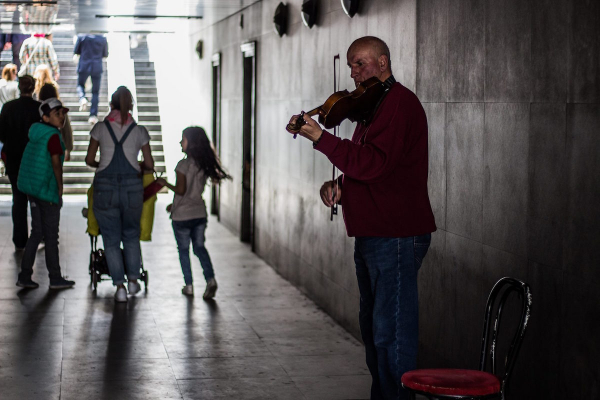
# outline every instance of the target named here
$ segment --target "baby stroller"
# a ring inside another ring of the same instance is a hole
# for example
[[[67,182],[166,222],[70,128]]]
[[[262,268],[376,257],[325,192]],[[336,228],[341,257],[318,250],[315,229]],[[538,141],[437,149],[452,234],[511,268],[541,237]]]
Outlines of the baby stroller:
[[[91,286],[94,291],[97,289],[98,282],[111,279],[104,250],[98,247],[98,237],[101,233],[93,212],[93,185],[88,190],[87,194],[88,198],[88,208],[83,210],[82,213],[88,222],[88,227],[86,232],[89,234],[91,247],[89,270]],[[142,214],[140,223],[141,227],[140,241],[151,241],[151,235],[154,217],[154,208],[157,198],[156,194],[162,187],[156,184],[152,173],[144,173],[143,177],[144,193],[144,200]],[[142,257],[140,265],[140,280],[144,282],[146,292],[148,289],[148,272],[144,268]],[[102,278],[104,274],[107,278]]]
[[[90,234],[91,251],[90,256],[89,270],[91,286],[94,291],[97,289],[98,282],[111,279],[105,255],[104,250],[97,247],[98,237]],[[146,291],[148,290],[148,271],[144,270],[143,260],[140,265],[140,280],[144,283]],[[101,277],[106,274],[106,278]]]

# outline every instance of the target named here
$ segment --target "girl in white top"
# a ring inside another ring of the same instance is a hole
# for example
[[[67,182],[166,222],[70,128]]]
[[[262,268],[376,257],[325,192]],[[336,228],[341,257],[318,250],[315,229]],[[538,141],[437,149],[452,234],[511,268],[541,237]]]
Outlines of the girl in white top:
[[[193,281],[189,253],[190,240],[193,247],[194,254],[199,258],[207,285],[203,296],[206,300],[214,297],[217,289],[217,285],[210,257],[204,245],[207,222],[206,206],[202,196],[207,179],[210,179],[213,184],[218,184],[223,180],[231,178],[222,168],[204,130],[199,127],[188,127],[183,131],[181,143],[182,151],[187,155],[176,165],[176,184],[172,185],[162,178],[157,179],[158,183],[169,188],[175,193],[173,204],[166,209],[171,212],[172,224],[178,248],[179,256],[185,284],[181,293],[188,295],[193,295]]]

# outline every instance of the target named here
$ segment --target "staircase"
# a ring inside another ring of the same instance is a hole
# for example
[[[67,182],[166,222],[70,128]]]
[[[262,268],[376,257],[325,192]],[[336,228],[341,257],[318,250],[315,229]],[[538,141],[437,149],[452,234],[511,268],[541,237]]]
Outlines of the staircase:
[[[136,85],[136,92],[137,96],[136,101],[138,113],[138,123],[146,127],[149,131],[151,142],[151,149],[155,164],[155,170],[158,172],[165,172],[165,162],[164,151],[162,143],[162,127],[160,117],[155,74],[154,63],[149,61],[149,55],[146,38],[145,36],[138,40],[138,47],[131,50],[131,57],[134,61],[134,69]],[[163,188],[162,192],[166,192],[166,188]]]
[[[70,161],[65,162],[63,172],[64,194],[85,194],[92,183],[95,171],[84,163],[90,138],[89,133],[92,127],[88,122],[89,110],[79,112],[79,101],[76,91],[77,81],[76,64],[73,60],[74,32],[58,32],[53,35],[53,43],[60,65],[60,78],[58,82],[60,89],[60,97],[64,105],[70,109],[69,113],[74,137],[74,145]],[[159,172],[165,172],[163,147],[155,77],[153,63],[148,62],[148,52],[145,39],[136,50],[132,50],[132,57],[135,61],[135,67],[137,98],[135,102],[138,108],[138,123],[147,127],[151,138],[150,144],[155,162],[155,169]],[[98,116],[101,122],[109,110],[109,96],[108,92],[106,62],[101,84]],[[11,194],[11,188],[7,177],[0,177],[0,194]],[[0,58],[0,68],[12,60],[12,53],[8,51],[3,51]],[[86,91],[86,97],[91,101],[91,86]]]

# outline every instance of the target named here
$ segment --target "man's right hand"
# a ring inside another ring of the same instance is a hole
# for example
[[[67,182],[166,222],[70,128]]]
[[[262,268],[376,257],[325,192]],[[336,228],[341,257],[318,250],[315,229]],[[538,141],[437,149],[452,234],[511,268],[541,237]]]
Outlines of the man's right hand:
[[[337,183],[333,181],[326,181],[322,186],[320,190],[320,195],[323,202],[327,207],[331,207],[340,201],[342,196],[341,189]]]

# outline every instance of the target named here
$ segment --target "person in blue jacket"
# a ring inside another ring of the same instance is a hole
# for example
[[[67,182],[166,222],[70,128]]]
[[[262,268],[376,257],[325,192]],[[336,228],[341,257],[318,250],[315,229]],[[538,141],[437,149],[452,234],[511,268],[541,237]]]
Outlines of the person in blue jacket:
[[[85,84],[88,77],[91,77],[92,83],[92,95],[89,120],[87,121],[92,125],[98,122],[98,114],[99,94],[103,69],[103,58],[108,57],[108,48],[107,39],[101,35],[85,34],[83,35],[78,35],[74,50],[74,54],[79,55],[77,92],[79,97],[80,111],[84,111],[88,106],[88,102],[85,91]]]

